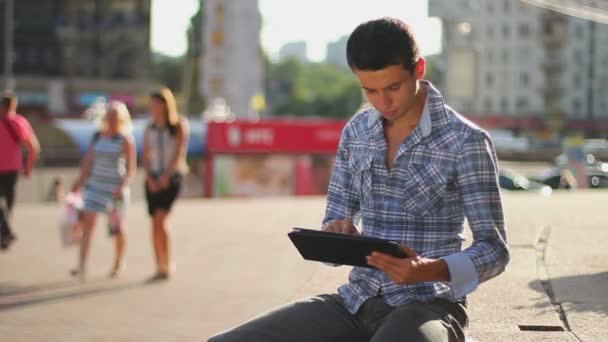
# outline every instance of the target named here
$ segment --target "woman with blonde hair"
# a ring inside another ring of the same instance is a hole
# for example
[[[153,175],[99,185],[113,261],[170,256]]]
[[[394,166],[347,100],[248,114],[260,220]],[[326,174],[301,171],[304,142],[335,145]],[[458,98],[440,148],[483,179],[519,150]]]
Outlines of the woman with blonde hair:
[[[189,134],[189,128],[187,120],[178,114],[174,97],[170,89],[164,88],[159,91],[151,94],[149,102],[150,122],[144,133],[144,152],[143,161],[146,172],[145,192],[148,205],[148,212],[152,220],[153,232],[153,244],[156,260],[156,273],[150,280],[155,281],[168,279],[172,268],[171,257],[171,238],[168,223],[170,211],[180,191],[183,177],[188,170],[186,159],[187,146]]]
[[[94,136],[82,162],[80,176],[73,186],[72,191],[77,192],[84,186],[84,203],[82,219],[82,234],[80,247],[79,266],[72,271],[72,275],[79,276],[84,281],[86,273],[86,262],[89,252],[92,232],[98,213],[104,213],[108,214],[119,212],[119,217],[124,217],[124,210],[130,199],[129,184],[135,172],[136,166],[136,155],[135,144],[132,132],[133,129],[129,112],[125,104],[118,101],[112,101],[100,121],[100,129]],[[115,258],[109,277],[117,277],[123,266],[123,259],[126,243],[124,220],[119,220],[112,231],[115,238]]]

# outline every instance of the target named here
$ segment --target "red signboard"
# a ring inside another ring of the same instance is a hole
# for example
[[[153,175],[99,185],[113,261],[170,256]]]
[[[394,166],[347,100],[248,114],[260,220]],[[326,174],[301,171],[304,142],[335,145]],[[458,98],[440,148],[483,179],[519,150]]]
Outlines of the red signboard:
[[[594,129],[599,131],[604,130],[608,130],[608,120],[600,120],[596,119],[592,120],[588,119],[572,119],[568,121],[566,127],[572,129],[587,129],[592,130]]]
[[[228,123],[210,122],[208,126],[207,141],[207,148],[210,153],[336,153],[342,130],[347,121],[294,121],[268,120],[259,122],[237,121]]]

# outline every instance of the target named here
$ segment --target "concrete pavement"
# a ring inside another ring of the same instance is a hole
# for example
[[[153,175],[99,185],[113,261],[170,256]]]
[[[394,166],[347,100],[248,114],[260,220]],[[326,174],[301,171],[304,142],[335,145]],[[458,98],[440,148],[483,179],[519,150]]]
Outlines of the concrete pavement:
[[[9,341],[199,341],[281,304],[306,296],[333,291],[348,278],[348,267],[333,268],[302,260],[285,235],[294,226],[317,228],[324,212],[324,200],[320,198],[270,198],[255,200],[184,200],[178,203],[174,217],[176,274],[168,283],[148,285],[144,281],[153,272],[153,259],[150,241],[150,230],[143,203],[135,202],[129,213],[127,268],[119,280],[108,280],[106,276],[112,260],[112,243],[106,234],[104,217],[99,223],[94,236],[87,283],[81,283],[70,278],[67,271],[76,263],[76,249],[63,249],[59,241],[58,224],[61,212],[59,206],[28,203],[18,207],[14,219],[19,240],[9,252],[0,254],[0,340]],[[505,193],[505,209],[513,260],[504,274],[480,287],[470,298],[471,327],[468,335],[476,341],[608,341],[608,251],[604,246],[608,236],[604,209],[608,191],[588,191],[576,193],[561,192],[547,198],[534,193]],[[522,328],[564,329],[564,331],[521,331]]]

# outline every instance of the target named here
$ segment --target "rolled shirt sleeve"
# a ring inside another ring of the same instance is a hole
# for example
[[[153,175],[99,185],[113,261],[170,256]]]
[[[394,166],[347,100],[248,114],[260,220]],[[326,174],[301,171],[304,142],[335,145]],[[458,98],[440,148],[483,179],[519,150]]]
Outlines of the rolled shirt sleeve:
[[[349,124],[344,129],[341,137],[334,166],[328,188],[326,211],[323,221],[323,228],[335,220],[352,220],[355,225],[359,222],[360,212],[359,195],[355,185],[353,172],[349,164],[349,154],[348,149],[351,139],[349,135]]]
[[[455,298],[461,298],[475,290],[478,285],[494,277],[503,272],[510,258],[507,245],[505,225],[498,182],[497,158],[490,137],[484,131],[476,131],[467,137],[463,144],[462,150],[456,166],[457,170],[457,182],[461,192],[464,208],[464,212],[473,235],[473,242],[471,246],[461,252],[450,255],[443,258],[448,264],[453,292]]]

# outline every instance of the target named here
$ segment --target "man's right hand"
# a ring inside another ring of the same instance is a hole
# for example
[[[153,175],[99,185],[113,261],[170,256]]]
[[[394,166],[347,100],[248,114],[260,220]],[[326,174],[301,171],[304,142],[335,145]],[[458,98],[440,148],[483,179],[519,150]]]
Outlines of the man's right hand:
[[[343,234],[360,235],[360,234],[351,220],[335,220],[325,226],[323,230],[329,232],[339,233]]]

